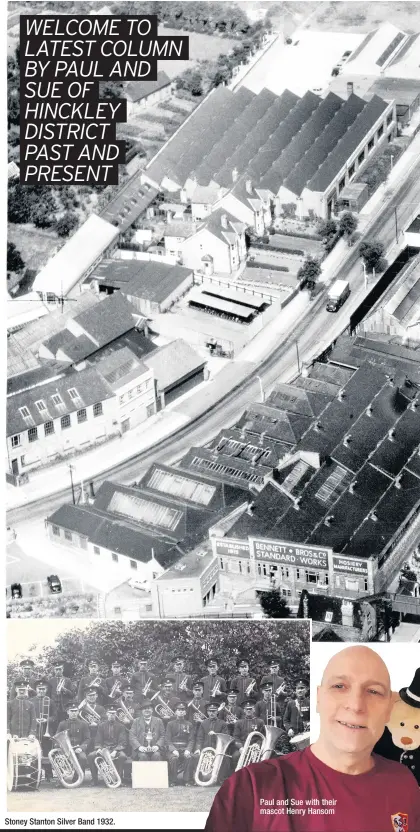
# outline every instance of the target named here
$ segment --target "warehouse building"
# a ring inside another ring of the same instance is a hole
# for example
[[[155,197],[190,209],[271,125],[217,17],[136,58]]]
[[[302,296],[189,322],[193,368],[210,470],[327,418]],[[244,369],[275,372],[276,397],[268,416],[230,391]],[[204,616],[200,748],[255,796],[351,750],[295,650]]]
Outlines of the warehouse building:
[[[170,97],[173,86],[171,80],[164,71],[159,71],[156,80],[136,81],[129,81],[124,86],[124,94],[127,101],[127,119],[139,113],[148,106],[159,105]]]
[[[178,265],[170,265],[153,261],[133,259],[127,260],[112,260],[108,259],[101,262],[88,278],[91,288],[100,293],[112,294],[117,291],[121,292],[138,312],[146,317],[166,311],[193,286],[194,278],[193,271]]]
[[[410,342],[414,345],[420,343],[420,253],[402,271],[397,280],[381,297],[372,310],[363,320],[358,327],[359,334],[366,334],[389,335],[403,344]]]
[[[206,359],[199,355],[185,340],[177,339],[145,356],[144,363],[153,373],[156,383],[156,394],[159,410],[203,381],[206,373]]]
[[[116,247],[119,234],[118,229],[109,222],[95,214],[91,214],[83,224],[47,263],[36,276],[33,284],[33,288],[45,302],[54,304],[66,297],[75,297],[80,291],[81,284],[103,257],[109,256]]]

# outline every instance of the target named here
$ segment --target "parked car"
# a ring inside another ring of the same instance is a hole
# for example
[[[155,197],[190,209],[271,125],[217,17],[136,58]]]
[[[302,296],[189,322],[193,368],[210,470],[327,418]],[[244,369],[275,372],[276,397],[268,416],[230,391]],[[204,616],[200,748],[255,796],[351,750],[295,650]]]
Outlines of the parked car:
[[[130,588],[135,589],[142,590],[146,592],[150,592],[151,589],[150,582],[146,580],[141,580],[134,578],[133,578],[128,581]]]
[[[22,586],[21,584],[16,582],[16,583],[11,584],[11,595],[12,599],[15,599],[22,598]]]
[[[60,580],[58,576],[56,575],[49,575],[51,576],[47,576],[47,580],[49,587],[51,593],[61,593],[62,591],[62,585]]]

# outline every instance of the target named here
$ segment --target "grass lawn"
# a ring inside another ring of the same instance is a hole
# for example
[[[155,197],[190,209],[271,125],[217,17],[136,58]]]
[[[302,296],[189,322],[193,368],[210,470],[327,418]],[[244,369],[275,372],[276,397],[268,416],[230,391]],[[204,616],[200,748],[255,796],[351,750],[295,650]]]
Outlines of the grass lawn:
[[[50,233],[42,232],[27,225],[18,225],[9,223],[8,228],[8,241],[14,243],[20,252],[25,263],[26,268],[32,269],[38,272],[65,241]]]
[[[123,811],[144,812],[205,812],[210,810],[217,788],[213,787],[208,788],[196,787],[185,788],[181,786],[168,789],[133,789],[128,786],[122,786],[117,789],[109,789],[104,786],[92,787],[88,782],[75,789],[66,789],[57,784],[42,784],[38,792],[8,792],[7,807],[8,812],[53,812],[60,813],[73,811],[82,812],[91,812],[96,810],[110,814]]]

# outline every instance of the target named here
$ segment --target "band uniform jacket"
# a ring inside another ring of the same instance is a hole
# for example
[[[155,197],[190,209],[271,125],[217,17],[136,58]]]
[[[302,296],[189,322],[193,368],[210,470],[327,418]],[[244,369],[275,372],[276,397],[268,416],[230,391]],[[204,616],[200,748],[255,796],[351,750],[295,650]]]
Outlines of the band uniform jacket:
[[[228,732],[232,734],[233,732],[233,728],[235,723],[229,721],[229,715],[236,717],[236,721],[244,717],[244,711],[240,706],[236,705],[231,706],[227,705],[218,714],[219,718],[227,723]]]
[[[70,742],[73,748],[81,747],[82,751],[86,753],[91,740],[91,734],[88,725],[81,720],[77,718],[75,719],[67,719],[60,722],[57,729],[57,733],[67,730]]]
[[[200,680],[203,685],[203,697],[208,701],[212,701],[214,698],[212,694],[212,691],[217,683],[219,681],[219,693],[226,693],[227,687],[226,680],[222,677],[216,674],[212,675],[209,674]],[[215,694],[216,697],[219,694]]]
[[[228,726],[224,721],[217,717],[215,718],[208,718],[201,723],[198,727],[196,738],[195,750],[201,750],[206,747],[215,747],[217,739],[213,734],[209,736],[209,732],[212,731],[216,733],[228,733]]]
[[[34,674],[30,674],[29,677],[22,679],[21,675],[16,678],[23,681],[22,682],[23,685],[28,685],[29,689],[28,690],[28,697],[31,698],[36,694],[35,684],[38,679],[38,676]],[[17,695],[16,690],[14,686],[14,681],[13,683],[10,695],[10,699],[15,699]]]
[[[35,709],[32,701],[27,698],[17,698],[17,697],[7,702],[7,730],[12,736],[27,737],[30,735],[36,735],[36,721]]]
[[[266,725],[267,723],[267,710],[270,709],[271,711],[271,702],[263,699],[257,702],[255,706],[255,715],[263,720]],[[276,727],[283,727],[283,716],[284,710],[276,701]],[[271,720],[270,724],[273,725],[274,724]]]
[[[96,732],[95,743],[95,749],[103,748],[107,748],[111,751],[115,750],[120,751],[124,750],[126,745],[127,735],[126,730],[122,724],[116,720],[113,722],[107,721],[99,725]]]
[[[57,710],[53,701],[47,696],[36,696],[30,700],[34,706],[36,719],[44,717],[48,714],[48,721],[41,724],[37,722],[37,736],[39,739],[40,733],[40,725],[42,725],[42,729],[41,736],[43,737],[48,726],[48,733],[52,735],[51,727],[55,725],[57,714]]]
[[[243,747],[249,733],[256,731],[258,731],[264,734],[265,729],[265,725],[262,719],[255,716],[251,718],[245,717],[237,722],[234,726],[233,731],[233,737],[238,747]]]
[[[166,744],[170,752],[176,750],[181,751],[188,750],[192,753],[195,742],[195,728],[191,722],[183,719],[181,720],[171,719],[166,726]]]
[[[246,699],[250,696],[255,696],[258,692],[258,686],[256,682],[253,687],[249,695],[246,692],[247,688],[251,685],[252,681],[255,680],[255,677],[249,675],[245,677],[240,675],[233,677],[231,684],[231,690],[237,691],[237,703],[240,707]]]
[[[48,680],[48,686],[49,694],[53,703],[57,710],[64,711],[69,703],[74,699],[75,693],[75,685],[70,678],[54,676]],[[61,693],[57,693],[57,687],[62,678],[64,681],[64,689]]]
[[[93,739],[96,735],[97,729],[99,725],[106,719],[106,711],[104,707],[100,705],[96,701],[95,705],[91,705],[100,717],[100,722],[96,724],[92,724],[87,723],[90,731],[91,737]],[[82,709],[82,713],[85,711]],[[82,717],[77,717],[80,719]],[[80,720],[83,721],[85,720]]]
[[[171,693],[169,695],[161,693],[158,699],[163,701],[161,702],[156,698],[153,703],[154,707],[163,703],[165,703],[173,713],[173,716],[166,717],[162,717],[164,723],[167,723],[169,719],[175,719],[175,709],[178,704],[180,704],[181,700],[179,696],[176,696]]]
[[[260,688],[267,684],[271,684],[273,687],[273,692],[276,692],[279,687],[284,684],[285,678],[277,674],[266,674],[262,676],[260,684]]]
[[[106,678],[104,682],[104,686],[107,696],[107,703],[115,703],[122,694],[123,690],[127,686],[128,682],[127,678],[122,676],[111,676]],[[111,699],[110,695],[114,686],[118,680],[120,689]]]
[[[140,701],[145,698],[142,692],[148,681],[151,680],[151,685],[146,696],[149,698],[160,689],[156,676],[149,671],[138,671],[131,675],[130,682],[132,688],[133,688],[136,699],[136,701]]]
[[[205,710],[209,700],[206,700],[205,698],[193,699],[187,706],[186,714],[187,720],[195,723],[199,722],[203,720],[198,719],[198,712],[194,708],[198,708],[199,710],[204,716],[206,719],[206,710]]]
[[[173,694],[181,699],[181,701],[185,703],[187,697],[191,698],[192,692],[192,686],[193,684],[191,675],[184,671],[181,672],[177,671],[173,671],[167,675],[167,678],[173,680]],[[180,690],[179,686],[185,678],[186,680],[186,688],[181,690]]]
[[[134,721],[129,732],[129,739],[131,747],[135,750],[140,746],[147,747],[149,743],[145,735],[151,730],[153,738],[149,745],[153,746],[157,745],[161,751],[165,746],[165,729],[163,721],[158,716],[152,716],[148,724],[143,716],[139,716]]]
[[[124,699],[119,699],[116,703],[116,708],[119,709],[121,708],[121,703],[124,702],[124,705],[133,719],[140,715],[139,706],[138,702],[133,700],[128,702]],[[125,727],[129,729],[131,727],[128,723]]]
[[[305,698],[304,700],[299,701],[296,699],[287,702],[283,717],[283,724],[286,731],[293,730],[296,735],[304,732],[306,724],[309,723],[310,717],[310,704],[309,699]]]
[[[87,690],[95,680],[96,678],[100,677],[100,684],[95,686],[97,693],[97,702],[102,705],[106,702],[108,698],[104,680],[100,676],[101,675],[97,674],[92,675],[86,675],[81,678],[79,683],[77,696],[79,704],[86,696],[86,692]]]

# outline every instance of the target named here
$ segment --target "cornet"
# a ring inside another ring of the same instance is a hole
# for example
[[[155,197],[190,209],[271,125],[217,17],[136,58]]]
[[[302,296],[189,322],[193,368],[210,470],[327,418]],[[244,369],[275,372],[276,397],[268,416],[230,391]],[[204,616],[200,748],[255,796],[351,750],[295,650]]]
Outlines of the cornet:
[[[109,698],[115,698],[116,694],[121,694],[121,679],[116,679],[109,694]]]
[[[146,683],[142,690],[142,695],[146,697],[152,685],[152,680],[153,679],[149,678]]]
[[[220,691],[221,685],[220,680],[217,680],[213,688],[210,693],[210,696],[213,697],[217,696],[220,694],[221,690]]]
[[[101,684],[101,680],[100,676],[98,676],[91,682],[90,682],[88,686],[91,687],[99,687]]]
[[[65,677],[61,677],[57,684],[56,693],[57,695],[63,693],[64,691],[68,693],[69,693],[73,692],[71,690],[65,687],[65,681],[66,681]]]
[[[244,692],[245,696],[248,697],[256,686],[256,680],[254,679],[253,678],[251,682],[248,686]]]
[[[188,676],[186,675],[182,680],[179,685],[178,690],[182,690],[183,691],[187,690],[187,688]]]

